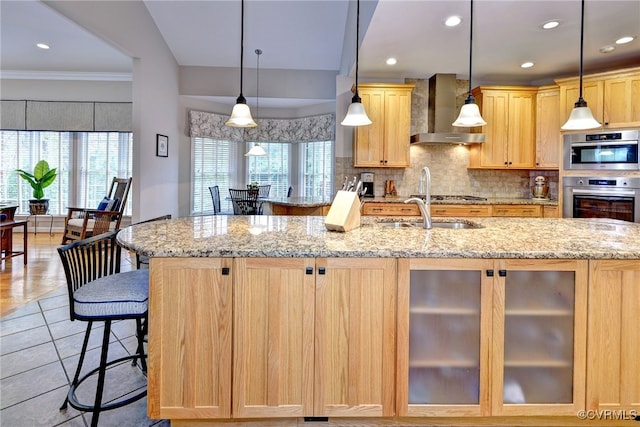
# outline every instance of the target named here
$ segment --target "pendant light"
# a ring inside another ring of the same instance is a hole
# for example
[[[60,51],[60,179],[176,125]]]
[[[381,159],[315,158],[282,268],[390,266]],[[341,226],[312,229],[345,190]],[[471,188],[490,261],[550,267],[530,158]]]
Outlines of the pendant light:
[[[602,126],[593,116],[592,112],[585,101],[582,96],[583,86],[583,50],[584,28],[584,13],[585,1],[582,0],[581,15],[580,55],[579,84],[579,97],[574,106],[566,123],[560,128],[563,130],[584,130],[598,128]]]
[[[457,118],[452,124],[452,126],[461,127],[472,127],[483,126],[487,124],[480,114],[479,108],[475,102],[475,99],[472,94],[472,68],[473,24],[473,0],[470,0],[470,36],[469,59],[469,85],[468,94]]]
[[[224,124],[231,127],[247,128],[245,127],[255,127],[257,125],[251,116],[250,110],[242,93],[243,85],[243,64],[244,30],[244,0],[241,0],[241,30],[240,53],[240,93],[233,108],[230,118]]]
[[[256,97],[256,122],[259,117],[259,69],[260,71],[259,62],[259,58],[262,53],[262,49],[256,49],[255,52],[257,56],[257,65],[256,70],[257,68]],[[260,144],[256,142],[253,146],[244,156],[266,156],[267,152],[262,148]]]
[[[348,108],[347,114],[341,123],[344,126],[363,126],[372,124],[372,122],[367,115],[364,106],[361,102],[361,99],[358,93],[358,71],[359,57],[358,53],[359,49],[359,35],[360,13],[360,0],[357,0],[357,6],[356,45],[356,59],[355,82],[355,92],[351,103]]]

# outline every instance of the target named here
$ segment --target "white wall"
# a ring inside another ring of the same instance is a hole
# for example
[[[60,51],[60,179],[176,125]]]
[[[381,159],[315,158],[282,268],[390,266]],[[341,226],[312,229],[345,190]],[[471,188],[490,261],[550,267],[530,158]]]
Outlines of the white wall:
[[[134,183],[132,196],[135,200],[132,222],[166,214],[178,216],[179,172],[180,165],[179,146],[178,66],[156,27],[143,2],[46,2],[49,6],[133,58],[133,80],[132,87],[134,143],[133,158],[133,173]],[[169,139],[169,158],[156,157],[156,134],[166,135]]]

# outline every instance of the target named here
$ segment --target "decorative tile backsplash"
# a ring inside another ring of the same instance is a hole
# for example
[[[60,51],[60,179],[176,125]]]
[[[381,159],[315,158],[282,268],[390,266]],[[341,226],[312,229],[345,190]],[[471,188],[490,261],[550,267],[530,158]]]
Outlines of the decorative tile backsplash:
[[[370,168],[354,168],[352,157],[336,158],[336,168],[335,183],[338,188],[342,185],[345,176],[351,177],[355,175],[359,178],[362,172],[374,172],[374,195],[384,196],[385,181],[394,180],[399,197],[417,193],[421,169],[426,166],[430,169],[432,194],[461,194],[485,197],[518,198],[530,198],[535,177],[541,175],[547,177],[549,185],[549,197],[556,200],[558,196],[558,171],[499,170],[468,170],[469,158],[469,147],[456,145],[411,145],[410,150],[411,167],[404,169]],[[405,83],[416,84],[412,97],[412,107],[411,134],[427,131],[428,80],[418,79],[407,79]],[[468,81],[458,80],[458,100],[462,105],[468,88]]]

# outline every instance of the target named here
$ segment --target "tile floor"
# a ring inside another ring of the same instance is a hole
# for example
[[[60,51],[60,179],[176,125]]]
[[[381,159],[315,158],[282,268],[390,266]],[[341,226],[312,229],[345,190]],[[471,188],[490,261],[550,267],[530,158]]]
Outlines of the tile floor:
[[[65,426],[90,426],[92,414],[80,412],[70,407],[65,411],[58,410],[68,391],[69,384],[74,374],[86,326],[85,322],[69,321],[67,289],[61,289],[23,307],[0,319],[0,425],[6,427]],[[146,397],[127,406],[100,413],[99,426],[152,426],[167,427],[171,424],[166,420],[151,420],[146,415]],[[105,399],[111,400],[146,386],[146,380],[138,366],[133,366],[129,363],[124,363],[108,372],[105,387]],[[110,360],[136,351],[135,324],[133,320],[113,323],[109,356]],[[87,371],[98,365],[99,349],[102,338],[102,327],[100,323],[93,328],[83,371]],[[93,377],[78,389],[78,398],[83,403],[92,403],[92,394],[95,389],[95,381]]]

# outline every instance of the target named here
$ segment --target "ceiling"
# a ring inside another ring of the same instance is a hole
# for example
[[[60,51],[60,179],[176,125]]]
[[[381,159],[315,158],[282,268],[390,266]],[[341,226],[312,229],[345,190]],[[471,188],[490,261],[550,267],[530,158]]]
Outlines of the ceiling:
[[[473,84],[542,84],[551,82],[553,78],[578,75],[580,36],[580,1],[520,0],[475,0],[474,5],[473,58]],[[436,73],[455,73],[460,78],[467,78],[469,70],[469,30],[470,2],[466,0],[362,0],[359,60],[360,81],[382,79],[427,78]],[[347,0],[245,0],[245,68],[256,68],[255,48],[263,49],[259,67],[270,69],[324,70],[352,76],[355,51],[355,2]],[[3,78],[31,75],[38,77],[76,73],[121,76],[131,72],[131,59],[37,0],[1,0],[0,5],[0,64]],[[238,67],[239,63],[240,4],[238,0],[163,1],[144,0],[147,8],[180,66]],[[585,72],[640,64],[640,1],[588,0],[585,7],[584,64]],[[637,37],[630,43],[618,46],[612,53],[600,54],[599,49],[626,35]],[[446,28],[442,22],[449,14],[462,17],[462,24],[454,28]],[[560,20],[561,26],[551,30],[541,30],[541,24],[552,19]],[[47,42],[52,48],[44,51],[35,47],[36,42]],[[383,62],[391,55],[399,62],[393,68]],[[534,67],[522,70],[520,63],[534,61]]]

